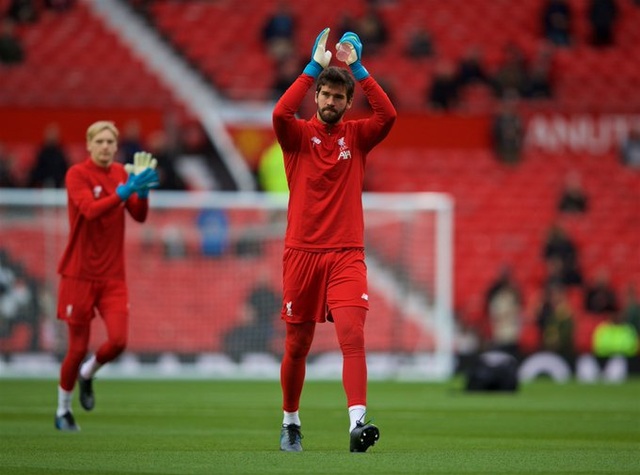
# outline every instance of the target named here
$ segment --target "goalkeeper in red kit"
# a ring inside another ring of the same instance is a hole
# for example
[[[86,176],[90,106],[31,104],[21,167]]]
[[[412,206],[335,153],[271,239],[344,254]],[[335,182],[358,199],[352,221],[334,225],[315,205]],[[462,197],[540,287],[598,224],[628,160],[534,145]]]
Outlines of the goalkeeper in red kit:
[[[300,75],[278,101],[273,112],[273,126],[284,155],[285,169],[290,192],[283,264],[283,299],[282,318],[286,324],[285,350],[281,365],[281,382],[284,414],[279,449],[291,452],[302,452],[299,406],[305,377],[306,361],[313,339],[316,324],[327,321],[333,321],[343,358],[342,380],[347,402],[351,452],[364,452],[379,439],[379,428],[366,421],[367,373],[365,353],[364,326],[368,308],[367,272],[365,262],[362,194],[367,153],[388,135],[396,119],[396,111],[388,97],[361,63],[362,45],[358,36],[350,32],[344,34],[339,43],[349,45],[350,53],[344,60],[349,68],[329,66],[332,54],[325,48],[330,29],[326,27],[317,38],[313,47],[311,60]],[[344,113],[352,106],[356,80],[360,85],[373,111],[369,118],[357,120],[343,120]],[[307,93],[315,83],[316,114],[309,120],[298,119],[295,115]]]
[[[86,141],[89,158],[69,168],[65,179],[68,198],[69,236],[67,245],[60,261],[58,271],[61,277],[59,288],[57,313],[58,318],[66,322],[68,331],[68,348],[61,366],[58,390],[58,405],[55,417],[55,428],[64,431],[79,431],[71,409],[72,394],[77,380],[79,388],[80,403],[85,410],[92,410],[95,402],[92,381],[97,370],[120,355],[126,347],[128,327],[128,293],[125,276],[124,239],[126,210],[137,222],[144,222],[147,218],[149,189],[157,187],[159,183],[155,159],[147,152],[138,152],[134,157],[134,164],[125,166],[114,161],[117,149],[119,133],[113,122],[99,120],[88,127]],[[106,328],[107,338],[92,356],[83,363],[88,351],[91,323],[95,316],[101,317]]]

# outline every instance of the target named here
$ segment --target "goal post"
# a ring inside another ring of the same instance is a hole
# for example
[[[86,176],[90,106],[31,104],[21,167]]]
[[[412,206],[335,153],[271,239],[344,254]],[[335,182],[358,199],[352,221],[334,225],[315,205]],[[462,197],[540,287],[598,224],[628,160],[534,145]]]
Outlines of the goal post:
[[[252,192],[181,192],[155,191],[150,195],[151,207],[147,223],[126,222],[126,259],[131,308],[129,345],[126,354],[104,369],[107,375],[152,375],[186,377],[245,377],[278,378],[284,328],[278,316],[281,291],[283,237],[285,232],[287,196]],[[370,379],[445,380],[453,375],[455,367],[452,297],[453,273],[453,201],[448,195],[439,193],[367,193],[363,196],[370,307],[365,328]],[[0,190],[0,274],[10,286],[20,287],[29,299],[18,311],[0,313],[0,375],[16,375],[31,371],[55,374],[65,347],[65,328],[55,317],[58,260],[66,244],[68,231],[65,190]],[[319,325],[308,361],[308,378],[339,378],[341,373],[340,354],[332,323]],[[92,346],[104,335],[104,328],[95,319]]]

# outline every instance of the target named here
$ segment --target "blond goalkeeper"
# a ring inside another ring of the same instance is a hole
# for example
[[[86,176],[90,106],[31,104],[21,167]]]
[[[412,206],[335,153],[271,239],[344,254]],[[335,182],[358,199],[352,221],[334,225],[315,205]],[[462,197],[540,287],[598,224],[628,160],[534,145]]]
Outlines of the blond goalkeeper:
[[[135,153],[133,165],[126,167],[114,161],[117,149],[119,132],[114,123],[107,121],[98,121],[89,126],[86,136],[86,144],[89,156],[86,160],[71,167],[65,176],[68,199],[68,212],[70,229],[68,243],[60,261],[58,271],[61,277],[58,296],[57,317],[67,323],[68,335],[67,351],[61,366],[58,390],[58,405],[55,416],[55,427],[62,431],[79,431],[72,410],[72,396],[76,380],[78,384],[80,404],[86,410],[93,410],[95,403],[92,381],[100,367],[118,357],[126,349],[129,314],[128,291],[125,278],[124,237],[125,229],[125,211],[138,222],[146,221],[149,207],[148,200],[149,190],[159,185],[155,159],[147,152]],[[97,316],[102,319],[106,328],[107,338],[83,365],[88,350],[92,320]]]

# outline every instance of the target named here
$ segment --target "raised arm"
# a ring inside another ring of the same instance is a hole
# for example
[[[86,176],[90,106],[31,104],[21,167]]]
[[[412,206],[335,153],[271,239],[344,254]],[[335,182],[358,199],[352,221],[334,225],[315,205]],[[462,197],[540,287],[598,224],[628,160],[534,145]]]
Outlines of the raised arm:
[[[373,115],[369,118],[362,121],[362,135],[369,149],[376,145],[388,135],[397,117],[397,113],[388,96],[363,65],[361,61],[363,45],[358,35],[352,32],[346,32],[336,46],[336,50],[350,51],[339,59],[349,66],[354,77],[360,84],[373,111]]]
[[[330,30],[326,27],[317,37],[312,49],[310,62],[305,67],[302,73],[281,97],[274,108],[273,115],[273,124],[275,133],[283,149],[295,149],[299,141],[300,126],[295,116],[310,87],[312,87],[317,77],[330,63],[332,53],[326,50],[326,44]]]

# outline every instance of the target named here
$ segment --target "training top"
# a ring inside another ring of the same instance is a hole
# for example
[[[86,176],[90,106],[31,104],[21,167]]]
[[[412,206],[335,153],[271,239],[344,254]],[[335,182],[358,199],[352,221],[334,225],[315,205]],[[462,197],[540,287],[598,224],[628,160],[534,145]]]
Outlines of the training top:
[[[72,166],[68,171],[65,178],[68,198],[69,236],[68,243],[58,267],[59,274],[63,276],[90,280],[125,279],[124,237],[125,223],[125,208],[137,222],[145,222],[148,211],[148,199],[140,199],[135,193],[124,203],[115,192],[118,185],[127,182],[128,175],[121,163],[113,163],[107,167],[100,167],[89,158],[84,161]]]
[[[395,121],[396,111],[385,92],[371,76],[359,82],[374,113],[366,119],[344,120],[332,125],[322,123],[315,114],[309,121],[294,117],[310,87],[314,85],[314,78],[302,73],[281,97],[274,108],[273,117],[274,131],[283,151],[286,174],[290,192],[285,247],[318,250],[364,247],[364,224],[362,194],[367,153],[387,136]]]

